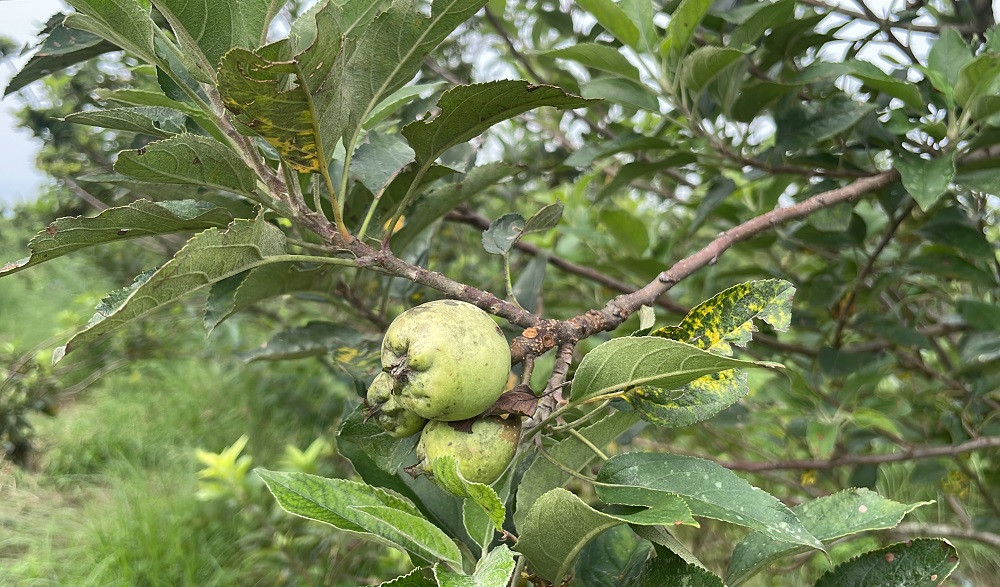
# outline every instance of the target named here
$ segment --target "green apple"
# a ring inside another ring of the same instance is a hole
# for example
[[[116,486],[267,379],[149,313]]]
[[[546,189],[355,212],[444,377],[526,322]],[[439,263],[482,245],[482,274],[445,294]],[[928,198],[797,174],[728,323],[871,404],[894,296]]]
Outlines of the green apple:
[[[441,421],[430,421],[423,429],[417,448],[417,454],[420,461],[418,467],[426,472],[431,472],[434,459],[447,455],[455,456],[459,462],[459,471],[467,481],[489,484],[501,476],[515,455],[520,434],[520,424],[517,418],[505,419],[498,417],[488,417],[473,422],[471,434],[453,428],[450,423]]]
[[[376,377],[368,390],[365,402],[369,409],[366,418],[374,417],[377,423],[391,436],[397,438],[403,438],[411,436],[421,431],[427,421],[418,415],[406,409],[401,405],[396,397],[392,395],[393,379],[388,373],[381,372]]]
[[[509,373],[511,360],[508,343],[500,328],[487,313],[472,304],[453,300],[438,300],[419,305],[399,315],[390,325],[383,340],[381,355],[383,369],[394,378],[393,393],[403,407],[425,419],[451,421],[465,420],[481,414],[495,402],[503,392]]]

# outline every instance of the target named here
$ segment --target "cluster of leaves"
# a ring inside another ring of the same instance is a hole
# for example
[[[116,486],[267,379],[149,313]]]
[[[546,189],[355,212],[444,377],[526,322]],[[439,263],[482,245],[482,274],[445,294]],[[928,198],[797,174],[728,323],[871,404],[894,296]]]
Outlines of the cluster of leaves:
[[[31,440],[33,429],[29,419],[32,414],[39,413],[51,416],[55,414],[55,405],[58,386],[50,365],[42,364],[33,356],[23,356],[16,353],[12,345],[5,345],[0,357],[5,367],[0,372],[0,456],[19,465],[25,465],[32,448]]]
[[[365,482],[265,471],[259,473],[286,510],[404,549],[419,570],[391,583],[504,585],[521,563],[544,582],[604,574],[630,584],[661,584],[669,576],[711,586],[722,580],[677,538],[705,517],[753,530],[734,550],[726,542],[727,584],[740,584],[771,563],[859,532],[891,528],[930,495],[894,502],[858,486],[874,486],[880,453],[897,446],[917,455],[928,439],[957,448],[936,470],[904,470],[907,477],[959,470],[980,489],[965,506],[941,485],[956,512],[972,506],[986,529],[1000,518],[991,487],[990,455],[965,456],[964,443],[995,439],[998,339],[995,196],[1000,170],[990,156],[1000,104],[1000,36],[991,31],[974,38],[940,27],[923,62],[891,32],[925,14],[904,15],[859,37],[835,63],[820,58],[850,27],[834,10],[795,2],[588,0],[563,13],[556,3],[435,0],[423,12],[409,3],[323,0],[287,23],[288,37],[268,42],[284,3],[152,0],[71,1],[77,11],[54,23],[17,84],[118,47],[134,58],[136,86],[102,95],[109,108],[69,114],[70,123],[101,127],[136,141],[114,161],[113,172],[88,178],[129,201],[94,216],[56,220],[30,242],[30,257],[0,267],[0,277],[84,248],[139,237],[197,233],[158,268],[106,298],[91,321],[56,353],[60,357],[197,291],[208,290],[204,321],[210,331],[234,314],[293,293],[304,310],[247,360],[318,359],[364,389],[377,366],[377,334],[392,312],[424,295],[417,284],[476,301],[522,327],[536,314],[577,315],[638,283],[674,283],[664,264],[705,246],[713,266],[682,281],[676,293],[693,300],[743,280],[690,310],[656,295],[646,300],[682,317],[678,325],[658,328],[645,318],[632,337],[558,341],[587,352],[575,370],[565,403],[531,423],[516,465],[492,487],[467,482],[447,460],[434,473],[446,489],[399,474],[411,455],[412,441],[394,441],[351,414],[340,428],[337,447]],[[818,584],[903,576],[941,582],[957,567],[956,550],[943,539],[882,547],[837,567]],[[490,39],[501,42],[524,79],[461,84],[443,91],[429,54],[458,29],[452,54]],[[676,453],[730,455],[737,470],[748,454],[814,475],[792,483],[806,496],[823,470],[821,496],[791,508],[712,461]],[[641,424],[678,429],[667,448],[604,458],[604,448]],[[545,400],[564,385],[569,361],[543,355],[527,360],[521,375]],[[735,358],[731,346],[749,342],[756,318],[773,334],[792,326],[791,297],[799,289],[793,345],[765,336],[758,354],[783,353],[788,369],[757,357]],[[816,202],[814,212],[763,235],[746,222],[794,202]],[[871,47],[897,46],[908,62],[871,61]],[[465,22],[482,9],[496,36]],[[627,524],[633,550],[610,553]],[[752,380],[766,382],[768,391],[733,407],[750,393]],[[792,386],[751,374],[788,372]],[[549,263],[571,274],[544,282]],[[465,144],[490,130],[479,154]],[[525,124],[505,122],[542,106]],[[489,254],[502,256],[502,271],[491,270]],[[873,459],[851,462],[852,454],[874,450]],[[432,263],[464,284],[424,269]],[[496,533],[519,537],[513,551]],[[593,478],[585,474],[596,457],[603,462]],[[761,234],[723,257],[728,246]],[[486,231],[462,233],[460,222]],[[579,480],[587,492],[563,489]],[[506,290],[506,301],[485,292]]]

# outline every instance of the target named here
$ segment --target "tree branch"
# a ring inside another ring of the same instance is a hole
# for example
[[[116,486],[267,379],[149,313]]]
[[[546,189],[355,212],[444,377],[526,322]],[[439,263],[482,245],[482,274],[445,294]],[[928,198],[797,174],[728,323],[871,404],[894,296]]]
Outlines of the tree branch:
[[[804,201],[788,207],[776,209],[745,222],[725,232],[702,249],[673,265],[644,287],[632,293],[616,297],[602,309],[594,309],[566,321],[544,320],[530,333],[534,336],[519,335],[512,343],[512,356],[516,363],[529,354],[538,355],[558,345],[575,342],[602,331],[614,330],[643,305],[650,305],[675,285],[698,270],[717,261],[722,254],[735,244],[755,236],[782,223],[807,216],[818,210],[849,201],[890,184],[898,179],[898,172],[892,170],[858,180],[846,186],[818,194]]]
[[[914,535],[955,538],[974,540],[1000,550],[1000,535],[988,532],[971,529],[958,528],[944,524],[920,523],[905,523],[888,530],[893,534],[913,536]]]
[[[940,457],[949,457],[985,449],[1000,447],[1000,437],[982,437],[957,445],[929,447],[919,447],[897,453],[874,455],[850,455],[828,460],[817,460],[813,459],[773,462],[717,462],[722,466],[734,470],[753,472],[781,470],[808,470],[819,469],[826,470],[844,466],[866,464],[881,464]]]

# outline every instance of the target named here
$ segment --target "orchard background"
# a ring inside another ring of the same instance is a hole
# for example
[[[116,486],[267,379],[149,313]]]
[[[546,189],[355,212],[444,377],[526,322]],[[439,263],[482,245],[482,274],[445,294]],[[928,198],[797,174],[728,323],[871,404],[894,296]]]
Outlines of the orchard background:
[[[698,585],[990,585],[1000,573],[1000,261],[997,256],[1000,173],[1000,40],[990,2],[670,1],[272,1],[74,0],[42,30],[41,41],[5,92],[33,94],[20,119],[44,144],[37,166],[53,178],[36,201],[6,210],[0,221],[0,450],[0,563],[12,584],[338,584],[446,585],[569,584]],[[410,307],[439,297],[467,300],[494,315],[510,343],[514,366],[503,411],[523,419],[519,456],[492,488],[435,466],[435,483],[406,475],[416,437],[396,441],[362,418],[361,397],[378,371],[381,336],[394,317]]]

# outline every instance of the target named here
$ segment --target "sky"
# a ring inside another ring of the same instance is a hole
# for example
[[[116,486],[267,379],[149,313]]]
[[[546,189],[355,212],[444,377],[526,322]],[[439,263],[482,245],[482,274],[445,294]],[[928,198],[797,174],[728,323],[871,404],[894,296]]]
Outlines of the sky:
[[[12,203],[34,199],[39,187],[46,179],[35,168],[34,161],[41,144],[32,138],[29,132],[17,128],[14,114],[24,103],[23,98],[16,93],[0,102],[0,151],[3,155],[0,159],[0,208],[9,207]],[[37,33],[51,15],[64,9],[64,4],[59,0],[8,0],[0,2],[0,36],[11,38],[20,45],[34,40]],[[23,65],[25,59],[19,59],[12,65],[8,63],[0,66],[0,87],[5,87],[15,71]],[[30,95],[30,89],[25,94]]]

